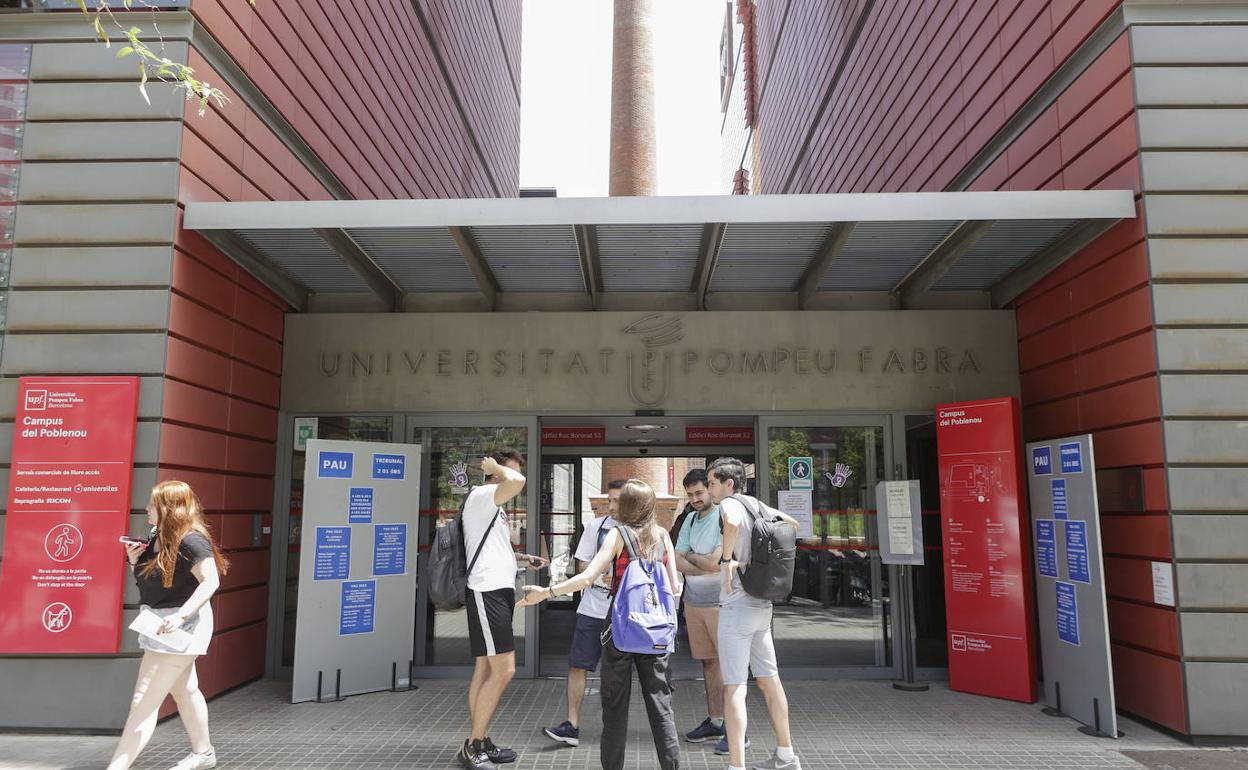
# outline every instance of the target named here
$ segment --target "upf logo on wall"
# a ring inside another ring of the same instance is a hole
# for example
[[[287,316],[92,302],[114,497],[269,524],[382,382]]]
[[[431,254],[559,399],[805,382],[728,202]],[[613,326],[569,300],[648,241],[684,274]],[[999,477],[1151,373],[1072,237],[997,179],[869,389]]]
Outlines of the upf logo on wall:
[[[26,391],[25,406],[26,411],[43,411],[47,409],[48,392],[46,389],[32,390]]]
[[[531,342],[523,346],[486,349],[443,343],[445,347],[391,347],[317,350],[317,370],[322,377],[357,379],[408,377],[424,379],[431,386],[439,378],[480,380],[486,378],[533,380],[546,377],[584,380],[588,387],[624,387],[630,400],[639,407],[656,408],[669,401],[682,378],[729,377],[819,378],[841,375],[878,377],[897,375],[980,375],[981,365],[977,351],[970,347],[887,347],[865,341],[850,348],[791,342],[767,345],[737,343],[741,315],[734,314],[737,329],[714,326],[700,336],[688,327],[705,328],[703,317],[653,311],[606,329],[593,346],[548,346]],[[496,330],[477,319],[471,328],[447,330],[441,327],[429,338],[533,338],[542,328],[516,329],[517,320]],[[819,338],[819,326],[788,332],[805,338]],[[757,328],[750,326],[750,337],[757,338]],[[586,323],[612,323],[606,319]],[[898,340],[908,336],[898,330]]]

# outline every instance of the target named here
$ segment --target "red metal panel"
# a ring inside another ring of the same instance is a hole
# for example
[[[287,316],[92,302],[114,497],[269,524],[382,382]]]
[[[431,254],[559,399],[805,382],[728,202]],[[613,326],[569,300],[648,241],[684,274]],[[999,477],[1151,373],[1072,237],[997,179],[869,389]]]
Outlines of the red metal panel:
[[[1156,373],[1156,354],[1154,337],[1150,330],[1085,354],[1079,358],[1080,390],[1088,391],[1151,374]]]
[[[183,166],[191,170],[227,200],[235,200],[241,191],[238,171],[228,163],[210,146],[191,130],[183,129],[181,162]]]
[[[268,373],[239,361],[231,361],[229,368],[230,384],[229,391],[232,395],[236,395],[258,403],[274,407],[278,406],[280,393],[280,377]]]
[[[234,433],[275,442],[277,435],[278,412],[274,409],[231,397],[228,401],[228,431]]]
[[[1115,697],[1118,707],[1161,725],[1182,732],[1187,732],[1185,693],[1181,665],[1178,661],[1120,645],[1111,645],[1115,676]]]
[[[234,316],[237,321],[258,332],[272,339],[280,342],[283,338],[284,328],[284,314],[282,310],[259,296],[239,286],[234,293]]]
[[[161,442],[159,456],[159,461],[162,466],[175,466],[211,470],[221,470],[225,468],[226,454],[226,436],[212,431],[196,429],[164,422],[161,428]]]
[[[1168,511],[1169,504],[1166,472],[1164,468],[1151,468],[1143,470],[1144,486],[1145,510],[1150,511]]]
[[[1082,0],[1077,9],[1059,27],[1056,12],[1054,16],[1054,51],[1056,60],[1062,63],[1123,0]]]
[[[281,344],[240,324],[231,322],[233,337],[231,348],[231,356],[279,376],[282,370],[282,351]]]
[[[167,379],[164,384],[162,416],[166,419],[194,426],[224,431],[227,427],[229,416],[229,398],[223,394],[171,379]]]
[[[197,202],[224,202],[226,199],[210,186],[183,165],[180,170],[177,200],[182,203]]]
[[[1108,515],[1102,510],[1101,526],[1103,549],[1106,555],[1135,557],[1156,560],[1171,561],[1171,538],[1168,514],[1150,514]]]
[[[1152,573],[1151,561],[1147,559],[1127,558],[1107,555],[1104,560],[1107,597],[1130,600],[1151,604],[1153,600]]]
[[[1151,294],[1148,286],[1143,286],[1092,310],[1076,319],[1073,334],[1082,352],[1151,328],[1152,322]]]
[[[228,573],[221,578],[221,590],[230,590],[255,585],[265,584],[268,580],[269,568],[269,554],[267,550],[234,551],[230,556],[231,564]]]
[[[1023,424],[1025,440],[1031,441],[1071,435],[1080,432],[1079,423],[1079,406],[1077,397],[1069,397],[1035,406],[1023,407]]]
[[[273,479],[248,476],[230,476],[223,479],[223,507],[230,510],[262,510],[266,511],[272,509],[274,484]]]
[[[1097,466],[1105,468],[1156,465],[1164,464],[1164,452],[1161,421],[1155,421],[1136,425],[1093,432],[1095,446]]]
[[[229,361],[225,356],[208,350],[195,344],[173,337],[168,337],[165,375],[223,392],[229,392]]]
[[[1130,115],[1094,144],[1082,155],[1068,165],[1065,171],[1070,189],[1084,189],[1092,187],[1094,183],[1125,160],[1134,157],[1139,145],[1135,119]]]
[[[227,316],[234,312],[236,287],[230,280],[176,248],[173,252],[172,277],[172,287],[178,292],[201,304]]]
[[[1080,276],[1080,280],[1071,283],[1072,309],[1076,312],[1084,312],[1096,305],[1136,288],[1146,285],[1149,278],[1149,268],[1145,244],[1141,242],[1110,258]]]
[[[1079,78],[1058,97],[1057,106],[1061,123],[1064,127],[1090,105],[1095,103],[1099,96],[1130,70],[1130,52],[1128,38],[1124,33],[1082,73]]]
[[[275,446],[272,442],[258,441],[236,436],[231,436],[227,439],[226,456],[226,469],[232,472],[253,474],[272,475],[275,469]]]
[[[229,354],[231,345],[231,323],[228,319],[193,301],[174,293],[170,295],[169,324],[169,331],[198,345],[225,354]]]
[[[1177,614],[1173,609],[1140,605],[1111,599],[1107,604],[1111,640],[1175,657],[1179,655],[1179,627]]]
[[[206,522],[220,548],[224,551],[251,547],[253,531],[253,519],[251,515],[232,513],[212,513],[205,516]]]
[[[215,511],[223,509],[224,491],[224,477],[217,473],[180,468],[160,467],[157,472],[158,481],[175,480],[180,480],[190,485],[195,493],[199,498],[205,511]]]
[[[1059,131],[1056,109],[1051,107],[1044,112],[1012,143],[1004,154],[1011,170],[1020,169],[1051,142],[1058,137]]]
[[[1150,376],[1079,396],[1080,431],[1094,430],[1160,418],[1159,392],[1157,378]]]
[[[213,599],[214,626],[218,633],[243,625],[263,620],[267,616],[268,586],[256,586],[229,592],[218,592]]]
[[[1063,162],[1069,164],[1115,126],[1132,114],[1134,107],[1134,96],[1131,77],[1124,75],[1097,98],[1095,102],[1073,120],[1065,124],[1061,132],[1062,154]],[[1133,153],[1138,147],[1132,146],[1122,157]]]
[[[1024,338],[1068,319],[1074,314],[1073,303],[1073,292],[1070,287],[1062,286],[1035,296],[1018,306],[1016,320],[1019,337]]]
[[[1020,339],[1018,351],[1020,371],[1028,371],[1075,354],[1077,349],[1073,333],[1075,321],[1068,321],[1028,337]]]

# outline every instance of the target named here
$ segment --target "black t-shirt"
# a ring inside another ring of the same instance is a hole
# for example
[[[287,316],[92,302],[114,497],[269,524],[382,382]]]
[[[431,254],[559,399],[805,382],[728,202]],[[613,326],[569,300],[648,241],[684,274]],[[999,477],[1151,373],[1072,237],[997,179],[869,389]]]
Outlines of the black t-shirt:
[[[155,558],[155,537],[140,556],[135,566],[135,578],[139,591],[141,603],[153,608],[178,608],[194,593],[200,583],[190,569],[204,559],[213,557],[212,547],[208,539],[200,533],[192,531],[185,536],[179,546],[179,554],[171,587],[166,588],[162,582],[162,573],[158,567],[145,577],[141,573],[144,565]]]

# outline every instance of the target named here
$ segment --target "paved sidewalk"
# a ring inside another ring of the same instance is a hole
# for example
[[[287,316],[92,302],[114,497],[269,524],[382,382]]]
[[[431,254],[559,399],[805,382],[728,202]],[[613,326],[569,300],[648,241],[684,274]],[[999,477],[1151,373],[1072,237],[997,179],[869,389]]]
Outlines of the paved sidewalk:
[[[1195,752],[1187,745],[1126,719],[1121,725],[1127,736],[1117,741],[1084,737],[1070,720],[1044,717],[1038,707],[959,694],[937,684],[928,693],[902,694],[885,682],[801,682],[788,682],[794,737],[804,767],[813,770],[852,768],[1038,768],[1142,768],[1123,751],[1137,752],[1149,767],[1240,767],[1248,752]],[[213,733],[221,768],[390,770],[456,767],[453,756],[466,731],[462,681],[429,680],[413,693],[357,696],[339,704],[288,704],[288,684],[265,680],[210,703]],[[587,770],[598,768],[599,700],[595,692],[586,697],[581,748],[557,748],[539,733],[539,727],[562,721],[564,681],[516,681],[504,699],[493,732],[496,740],[521,752],[514,769]],[[0,734],[0,769],[102,768],[111,754],[115,738]],[[164,721],[136,769],[167,768],[189,751],[179,720]],[[653,748],[639,698],[635,698],[630,721],[629,770],[655,767]],[[700,682],[680,682],[676,701],[682,732],[692,728],[702,717],[703,694]],[[752,688],[750,698],[754,748],[746,753],[750,761],[763,760],[773,747],[761,697]],[[727,765],[708,744],[684,747],[681,767],[719,770]],[[1215,764],[1187,764],[1204,759]]]

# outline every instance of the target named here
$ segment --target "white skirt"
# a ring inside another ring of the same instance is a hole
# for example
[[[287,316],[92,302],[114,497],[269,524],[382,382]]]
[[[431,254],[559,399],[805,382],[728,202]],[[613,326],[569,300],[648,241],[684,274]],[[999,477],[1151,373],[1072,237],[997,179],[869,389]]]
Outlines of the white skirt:
[[[186,620],[180,628],[192,635],[192,641],[186,650],[177,650],[158,640],[142,634],[138,634],[138,643],[141,649],[161,653],[197,656],[206,654],[213,632],[213,617],[210,603],[205,603],[197,613]],[[150,608],[143,604],[142,609],[148,609],[163,618],[177,614],[180,608]]]

